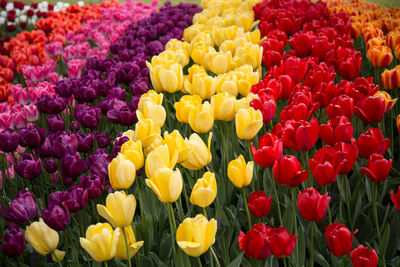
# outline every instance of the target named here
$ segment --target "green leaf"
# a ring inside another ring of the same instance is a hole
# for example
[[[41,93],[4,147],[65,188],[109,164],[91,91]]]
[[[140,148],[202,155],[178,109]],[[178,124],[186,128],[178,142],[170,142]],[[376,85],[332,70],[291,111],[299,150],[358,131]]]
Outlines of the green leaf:
[[[382,236],[381,241],[379,245],[379,249],[380,255],[384,260],[385,256],[385,255],[387,247],[389,241],[390,233],[390,227],[388,223],[385,228],[384,232]]]
[[[296,246],[298,246],[298,266],[302,266],[304,265],[305,257],[305,240],[303,231],[301,226],[297,229],[299,230],[298,233],[297,242]]]
[[[244,252],[242,252],[226,267],[237,267],[241,266],[242,258],[243,258]]]
[[[330,265],[326,260],[323,255],[318,252],[319,251],[314,250],[315,257],[315,261],[320,265],[323,267],[330,267]]]

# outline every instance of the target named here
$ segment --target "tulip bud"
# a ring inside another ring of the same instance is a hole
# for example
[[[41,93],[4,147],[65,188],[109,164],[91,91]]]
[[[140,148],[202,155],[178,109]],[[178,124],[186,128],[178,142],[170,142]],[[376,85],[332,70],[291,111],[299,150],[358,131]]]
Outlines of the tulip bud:
[[[57,171],[58,167],[57,161],[53,158],[47,158],[45,161],[44,167],[47,172],[49,173],[53,173]]]
[[[180,90],[183,84],[183,73],[181,65],[175,61],[169,60],[160,61],[153,57],[152,62],[153,63],[145,62],[150,71],[150,77],[155,91],[159,92],[166,91],[170,93],[174,93]],[[154,63],[157,62],[157,64]]]
[[[3,253],[9,257],[14,258],[15,258],[22,254],[24,250],[25,246],[25,242],[24,233],[23,231],[19,230],[17,225],[10,224],[9,229],[9,231],[5,232],[3,238],[2,247]]]
[[[8,129],[3,130],[0,134],[0,150],[7,153],[8,152],[13,152],[17,149],[19,142],[19,135],[14,131],[13,130],[8,128]]]
[[[161,202],[168,203],[172,203],[176,201],[179,197],[182,191],[183,187],[183,182],[181,174],[178,168],[176,171],[174,171],[167,167],[163,167],[156,169],[153,175],[150,179],[145,180],[148,187],[150,187],[157,196]]]
[[[51,114],[47,119],[47,124],[49,128],[49,130],[54,132],[57,131],[61,130],[65,130],[65,123],[63,117],[59,114]]]
[[[243,109],[239,109],[235,116],[235,126],[237,135],[240,139],[249,140],[253,138],[263,126],[263,119],[261,111],[260,111],[250,107],[251,108]]]
[[[249,197],[248,200],[248,207],[250,211],[255,217],[260,218],[269,214],[271,207],[273,198],[272,196],[268,198],[267,197],[266,193],[263,191],[259,191],[255,192],[252,192]]]
[[[176,152],[178,155],[177,163],[180,163],[186,160],[191,150],[189,146],[185,141],[181,135],[178,130],[174,130],[170,135],[166,130],[164,133],[164,141],[167,146],[168,146],[168,149],[170,156],[171,159]]]
[[[390,70],[386,69],[384,71],[381,75],[381,81],[384,89],[392,89],[390,90],[397,89],[400,85],[400,65],[397,65],[397,66]]]
[[[210,52],[204,55],[204,64],[205,68],[211,71],[217,75],[222,74],[227,72],[231,70],[232,55],[230,51],[226,53],[222,52]]]
[[[23,225],[37,216],[38,208],[35,202],[33,193],[29,192],[25,190],[22,190],[17,193],[16,197],[9,205],[6,209],[3,217],[8,221],[14,223],[18,225]]]
[[[239,188],[242,188],[249,185],[251,183],[253,175],[254,162],[250,161],[246,164],[244,157],[241,155],[236,159],[231,161],[228,165],[228,177],[235,186]]]
[[[366,267],[364,266],[372,267],[376,267],[378,264],[378,256],[375,250],[374,249],[370,249],[361,245],[360,245],[350,253],[350,258],[352,262],[354,267]]]
[[[267,237],[267,241],[272,253],[275,257],[280,258],[290,256],[294,249],[296,245],[297,234],[293,236],[283,227],[279,227],[277,228],[272,228]]]
[[[197,180],[196,183],[193,188],[192,192],[190,196],[190,202],[194,205],[196,205],[204,208],[212,204],[217,194],[217,185],[214,173],[208,172],[206,172],[203,176],[203,177]]]
[[[204,167],[209,163],[211,162],[212,158],[211,152],[210,151],[211,145],[212,133],[209,134],[208,143],[208,145],[205,144],[199,136],[195,133],[190,136],[190,137],[188,141],[186,141],[191,150],[186,160],[181,163],[182,166],[188,169],[193,170],[199,170]]]
[[[185,95],[179,100],[181,101],[174,103],[174,107],[176,111],[176,117],[179,122],[188,123],[189,121],[189,115],[191,111],[196,109],[198,105],[201,105],[202,101],[200,96],[196,95],[190,96],[192,95]]]
[[[240,250],[244,251],[245,256],[253,258],[259,260],[263,260],[270,256],[271,252],[267,239],[269,233],[272,228],[260,222],[260,223],[253,225],[251,230],[246,234],[241,231],[238,237],[238,241]]]
[[[371,155],[369,159],[368,166],[366,167],[362,167],[360,168],[361,172],[365,174],[372,182],[380,182],[386,180],[387,177],[390,171],[392,164],[392,159],[387,160],[380,154],[375,153]]]
[[[138,170],[142,168],[144,163],[144,159],[141,141],[133,142],[129,140],[129,141],[123,143],[120,150],[121,154],[122,154],[135,165],[136,170]]]
[[[131,194],[127,196],[124,191],[116,191],[115,193],[111,193],[107,195],[106,202],[106,206],[97,204],[97,210],[100,216],[101,216],[111,223],[115,227],[123,228],[128,227],[131,223],[135,212],[136,206],[136,201],[135,196]]]
[[[214,116],[212,108],[212,107],[207,100],[205,103],[197,106],[196,109],[191,110],[189,114],[188,120],[189,124],[194,131],[198,133],[205,133],[209,132],[212,128],[214,123]]]
[[[232,96],[229,93],[225,92],[224,93],[220,93],[215,95],[211,97],[211,104],[213,111],[215,119],[216,120],[228,121],[232,121],[234,118],[236,113],[235,106],[236,102],[236,98]]]
[[[352,250],[353,242],[353,238],[355,234],[358,230],[355,230],[352,234],[346,226],[339,223],[334,223],[328,225],[325,229],[325,238],[326,238],[329,250],[337,257],[343,256],[348,253]]]
[[[285,155],[280,161],[275,163],[273,167],[273,171],[275,179],[279,184],[283,185],[287,185],[291,187],[296,187],[306,180],[309,175],[308,171],[302,169],[300,163],[295,156]]]
[[[324,195],[320,195],[318,191],[312,187],[307,189],[299,193],[297,201],[297,207],[301,216],[305,219],[309,221],[318,221],[322,220],[326,213],[329,205],[330,197],[328,197],[328,192]]]
[[[20,158],[15,164],[14,168],[15,170],[19,175],[25,179],[32,180],[39,176],[41,174],[42,170],[42,163],[41,159],[37,159],[31,154],[23,154]]]
[[[191,82],[187,79],[185,80],[184,85],[184,90],[192,95],[198,95],[203,99],[208,99],[212,97],[215,93],[215,89],[214,82],[215,84],[215,79],[204,72],[198,72],[200,73],[195,73],[192,77]]]

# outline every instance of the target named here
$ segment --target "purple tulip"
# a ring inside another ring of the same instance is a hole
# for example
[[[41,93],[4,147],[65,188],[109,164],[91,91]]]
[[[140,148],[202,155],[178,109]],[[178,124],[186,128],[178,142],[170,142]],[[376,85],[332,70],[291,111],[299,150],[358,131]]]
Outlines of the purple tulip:
[[[75,99],[80,103],[87,103],[91,102],[95,100],[97,95],[96,92],[96,91],[93,87],[89,86],[84,86],[80,87],[74,87],[73,90],[73,94]]]
[[[126,91],[122,88],[119,86],[112,88],[108,95],[107,93],[106,99],[117,98],[115,99],[124,100],[126,97]]]
[[[30,126],[30,127],[26,126],[18,130],[19,140],[19,144],[24,147],[35,148],[37,148],[44,143],[46,136],[45,130],[44,128],[40,129],[38,127],[34,126]]]
[[[8,129],[3,130],[0,134],[0,150],[7,153],[8,152],[13,152],[17,149],[19,142],[19,135],[14,131],[13,130],[8,128]]]
[[[77,131],[79,131],[80,128],[79,123],[78,121],[72,121],[70,124],[70,130],[74,132]]]
[[[119,138],[115,140],[114,145],[112,152],[112,156],[115,157],[117,156],[121,149],[121,147],[125,142],[129,141],[129,138],[125,136],[121,137],[119,137]]]
[[[51,143],[52,155],[57,158],[62,158],[65,154],[70,153],[74,153],[78,151],[78,147],[79,145],[77,135],[70,132],[64,132],[66,131],[62,132],[59,132],[55,134],[50,136],[51,138]]]
[[[23,178],[25,179],[32,180],[34,179],[41,174],[42,170],[42,163],[41,159],[37,159],[31,154],[23,154],[17,162],[15,163],[14,168],[17,173]]]
[[[60,231],[66,228],[70,220],[70,214],[67,208],[65,207],[54,204],[48,207],[48,208],[41,211],[41,215],[44,221],[48,226],[57,231]]]
[[[134,124],[137,120],[136,113],[132,111],[131,110],[129,106],[124,102],[117,100],[115,100],[114,104],[112,109],[107,112],[107,117],[106,115],[107,120],[113,123],[117,123],[122,125],[125,126],[130,126]]]
[[[54,132],[57,131],[61,130],[65,130],[65,123],[63,117],[59,114],[51,114],[47,119],[47,123],[49,130]]]
[[[86,165],[84,160],[81,159],[80,155],[77,151],[76,153],[64,155],[61,159],[60,166],[61,173],[63,177],[68,177],[75,178],[81,175],[85,170]]]
[[[103,149],[97,149],[95,153],[89,156],[86,160],[88,166],[91,173],[94,174],[99,175],[97,176],[107,177],[108,173],[108,165],[112,159],[110,155]]]
[[[100,108],[93,106],[84,105],[80,104],[82,105],[76,105],[74,113],[75,117],[80,123],[83,127],[88,128],[96,128],[99,124],[100,122],[101,112]]]
[[[53,98],[46,94],[43,94],[38,100],[36,104],[39,111],[43,113],[50,114],[57,114],[63,112],[67,105],[67,100],[57,95],[56,94]]]
[[[111,141],[109,136],[107,132],[95,131],[95,135],[97,144],[99,148],[104,148],[110,145]]]
[[[75,80],[77,79],[71,78],[67,80],[66,79],[58,81],[55,87],[55,90],[58,95],[65,98],[68,98],[72,96],[72,88],[71,84],[75,81],[73,80],[77,81]]]
[[[33,193],[29,192],[25,190],[20,190],[17,194],[16,198],[14,199],[6,209],[3,217],[8,221],[19,225],[23,225],[37,216],[38,208],[35,202]]]
[[[14,258],[15,258],[22,254],[25,248],[25,241],[24,232],[20,230],[19,231],[18,225],[13,224],[9,224],[9,231],[5,232],[3,238],[2,247],[3,253],[9,257]]]
[[[84,133],[80,132],[76,132],[75,134],[77,138],[78,142],[78,151],[83,153],[87,153],[92,149],[94,141],[94,137],[92,133],[88,133],[86,136]]]
[[[47,158],[45,161],[44,166],[44,170],[45,168],[46,172],[51,173],[49,174],[56,172],[58,168],[58,166],[57,161],[53,158]]]
[[[69,209],[70,212],[76,212],[80,210],[84,209],[88,202],[89,195],[88,191],[76,185],[74,185],[67,191],[69,191],[71,196],[71,200],[69,200],[74,202],[73,208],[74,206],[74,209],[70,208]]]
[[[99,176],[94,174],[90,174],[87,176],[82,176],[80,179],[80,187],[84,188],[88,193],[88,195],[90,199],[94,199],[101,195],[104,190],[105,179],[104,176]]]

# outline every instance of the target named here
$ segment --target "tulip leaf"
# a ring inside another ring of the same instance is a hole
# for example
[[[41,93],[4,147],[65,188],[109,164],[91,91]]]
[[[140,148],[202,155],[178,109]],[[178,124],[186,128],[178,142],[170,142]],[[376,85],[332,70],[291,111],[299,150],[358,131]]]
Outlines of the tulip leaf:
[[[301,226],[299,227],[298,228],[298,233],[297,242],[296,246],[298,246],[298,259],[297,266],[302,266],[304,265],[305,255],[305,240],[303,231]]]
[[[237,267],[241,266],[242,261],[244,253],[245,252],[242,252],[230,263],[229,264],[227,267]]]
[[[400,227],[400,220],[398,217],[393,221],[391,222],[390,226],[391,232],[390,230],[388,245],[386,253],[386,258],[388,259],[392,259],[394,256],[397,250],[397,246],[398,242]],[[394,209],[396,213],[398,212],[397,209]]]
[[[157,255],[153,252],[150,252],[150,255],[152,259],[156,266],[163,267],[168,267],[168,265],[161,261]]]
[[[385,259],[385,255],[389,240],[390,232],[390,227],[387,223],[383,233],[379,246],[379,249],[380,257],[384,259],[383,260]]]
[[[315,257],[315,261],[320,265],[323,267],[330,267],[330,265],[326,260],[324,256],[316,250],[314,250]],[[299,266],[301,266],[300,264]]]

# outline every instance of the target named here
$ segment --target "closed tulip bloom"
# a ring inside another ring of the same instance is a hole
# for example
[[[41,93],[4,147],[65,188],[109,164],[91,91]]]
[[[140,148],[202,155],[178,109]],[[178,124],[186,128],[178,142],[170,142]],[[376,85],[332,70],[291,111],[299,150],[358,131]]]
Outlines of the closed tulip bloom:
[[[393,57],[392,52],[390,48],[386,46],[374,46],[367,50],[367,57],[374,67],[386,67],[392,63]]]
[[[106,206],[97,204],[97,210],[100,216],[101,216],[111,223],[115,228],[117,227],[124,228],[130,225],[132,221],[135,212],[136,206],[136,201],[135,196],[131,194],[127,196],[124,191],[117,191],[114,193],[109,193],[106,199]]]
[[[400,65],[397,65],[397,66],[390,70],[386,69],[384,71],[381,75],[381,81],[384,89],[392,89],[390,90],[396,89],[400,87]]]
[[[145,148],[151,145],[158,136],[160,135],[161,131],[160,127],[156,124],[150,119],[141,119],[136,123],[135,128],[135,130],[133,136],[133,141],[138,141],[139,139],[142,143],[143,148]]]
[[[250,65],[255,69],[259,67],[260,67],[262,58],[262,48],[257,44],[253,44],[248,42],[241,45],[241,46],[236,49],[234,58],[232,64],[234,68],[239,67],[246,64]]]
[[[80,237],[80,244],[89,254],[94,260],[98,262],[107,261],[111,259],[115,256],[117,247],[118,241],[120,237],[120,233],[119,228],[113,230],[110,224],[106,223],[98,223],[95,225],[90,225],[87,229],[85,238]]]
[[[39,221],[35,222],[30,225],[26,227],[25,234],[25,238],[28,243],[30,243],[36,252],[43,256],[45,256],[51,253],[56,255],[58,260],[62,260],[65,255],[65,251],[60,251],[56,249],[58,245],[59,241],[59,236],[57,232],[46,225],[44,221],[40,217]],[[57,259],[52,255],[53,260]]]
[[[235,117],[236,112],[235,108],[236,98],[225,91],[224,93],[219,93],[211,97],[211,104],[213,111],[215,120],[230,121],[232,121]]]
[[[60,231],[65,229],[69,223],[70,221],[70,213],[69,211],[63,204],[59,205],[50,203],[48,208],[41,211],[41,215],[44,221],[48,226],[57,231]]]
[[[127,242],[129,249],[129,255],[131,260],[133,257],[139,249],[143,246],[144,242],[145,241],[139,241],[137,242],[135,237],[134,232],[131,226],[129,226],[124,229],[126,234]],[[125,239],[122,231],[119,227],[113,232],[118,231],[119,233],[119,238],[117,242],[117,244],[115,256],[117,259],[127,260],[127,252],[125,243]]]
[[[255,109],[251,107],[250,107],[246,109],[239,109],[235,116],[235,125],[237,136],[241,139],[245,140],[249,140],[253,138],[263,126],[263,119],[261,111]]]
[[[9,205],[6,209],[3,218],[10,222],[14,223],[18,225],[23,225],[37,216],[38,208],[35,202],[33,193],[29,192],[25,190],[20,190],[17,194],[15,198]]]
[[[213,81],[213,85],[215,88],[215,92],[218,93],[227,93],[236,98],[238,96],[239,92],[239,79],[237,73],[237,72],[232,71],[227,73],[216,76]]]
[[[387,177],[390,171],[392,164],[392,159],[387,160],[380,154],[372,154],[369,159],[369,161],[367,167],[361,167],[360,170],[373,182],[380,182],[386,180]]]
[[[149,90],[141,96],[138,104],[138,108],[143,114],[144,112],[144,104],[148,102],[150,102],[157,105],[162,105],[163,101],[163,94],[161,93],[157,93],[157,92],[153,90]]]
[[[222,52],[212,52],[205,54],[204,58],[205,68],[209,70],[218,75],[221,74],[228,72],[231,68],[232,56],[231,52],[229,51],[226,53]]]
[[[188,156],[191,150],[189,146],[185,141],[178,130],[174,130],[171,134],[166,131],[164,133],[164,143],[168,146],[168,150],[170,155],[170,158],[173,158],[173,156],[176,152],[178,154],[178,158],[176,163],[180,163],[187,159]]]
[[[296,157],[291,155],[286,155],[278,162],[274,163],[273,170],[274,176],[277,182],[282,185],[286,185],[291,187],[295,187],[299,185],[307,179],[309,175],[308,171],[302,169],[300,163]]]
[[[348,118],[344,116],[336,117],[328,121],[328,123],[320,125],[319,137],[327,144],[332,146],[339,142],[347,142],[351,140],[354,131],[353,126]]]
[[[379,123],[383,118],[384,114],[386,110],[386,106],[385,99],[382,98],[378,96],[370,96],[358,101],[357,105],[354,108],[355,114],[366,124]]]
[[[322,220],[326,213],[329,205],[330,197],[328,197],[328,192],[324,195],[319,194],[318,190],[312,187],[306,189],[302,192],[299,193],[297,201],[297,207],[301,216],[305,219],[309,221],[318,221]]]
[[[263,191],[259,191],[255,192],[252,192],[249,197],[248,200],[248,206],[250,211],[255,217],[260,218],[269,214],[271,207],[273,198],[272,196],[268,198],[267,197],[266,193]]]
[[[214,116],[212,107],[208,101],[205,102],[205,103],[197,106],[196,109],[191,110],[189,114],[188,120],[189,124],[194,131],[198,133],[205,133],[209,132],[212,128],[214,123]]]
[[[251,149],[254,159],[260,166],[264,168],[268,168],[273,166],[275,162],[280,160],[282,156],[283,150],[283,146],[282,142],[275,134],[268,133],[260,138],[259,143],[259,147],[258,151],[251,142]]]
[[[391,143],[391,141],[389,138],[385,139],[384,138],[383,134],[379,128],[369,128],[366,132],[360,135],[357,141],[358,141],[358,148],[360,156],[366,159],[368,159],[372,154],[376,153],[381,154],[385,154],[389,147]]]
[[[179,169],[173,170],[167,167],[162,167],[155,170],[154,175],[148,179],[145,180],[148,187],[150,187],[157,196],[161,202],[166,203],[172,203],[176,201],[179,197],[182,191],[183,187],[183,182],[181,174]]]
[[[204,208],[212,204],[212,203],[216,197],[217,193],[217,185],[214,173],[208,172],[206,172],[203,176],[203,177],[197,180],[196,183],[193,188],[190,197],[190,202],[194,205],[196,205]]]
[[[357,145],[355,139],[352,139],[351,143],[350,144],[342,142],[338,143],[335,144],[334,149],[339,152],[341,158],[342,157],[343,157],[341,171],[340,169],[339,174],[344,175],[350,172],[352,169],[358,157],[358,150]]]
[[[212,133],[209,134],[208,142],[207,146],[200,137],[200,136],[195,133],[190,136],[189,140],[186,141],[191,150],[186,160],[181,163],[182,166],[188,169],[193,170],[199,170],[204,167],[209,163],[211,162],[212,158],[211,152],[210,151],[211,145]]]
[[[183,71],[181,65],[175,61],[171,60],[166,60],[163,62],[156,62],[159,64],[154,64],[152,59],[152,63],[146,62],[146,64],[150,71],[150,75],[151,81],[155,90],[155,91],[159,92],[166,91],[170,93],[174,93],[180,90],[183,85]]]
[[[200,72],[202,73],[197,73],[192,76],[192,78],[191,82],[187,79],[185,80],[184,85],[184,90],[192,95],[198,95],[203,99],[208,99],[215,94],[215,85],[214,87],[215,80],[214,78],[210,76],[206,73]]]
[[[0,150],[7,153],[8,152],[13,152],[17,149],[19,142],[19,137],[18,133],[9,128],[4,130],[0,133]]]
[[[189,121],[189,115],[191,111],[196,109],[198,105],[201,105],[202,101],[201,97],[198,95],[185,95],[179,100],[181,101],[174,103],[174,107],[176,111],[176,117],[178,121],[184,123],[188,123]]]
[[[9,257],[14,258],[15,258],[22,254],[24,250],[25,246],[25,242],[24,233],[23,231],[19,230],[18,226],[14,224],[10,224],[9,227],[9,231],[5,232],[3,236],[2,249],[3,253]]]
[[[135,180],[136,175],[136,171],[135,164],[125,155],[119,153],[117,157],[116,157],[109,163],[108,168],[109,181],[113,189],[129,189]],[[127,141],[130,142],[132,141]]]
[[[350,253],[350,258],[352,262],[354,267],[376,267],[378,264],[378,256],[375,250],[362,246],[364,245],[360,245]]]
[[[280,258],[290,256],[294,249],[296,245],[297,234],[293,236],[292,236],[290,232],[288,231],[283,227],[280,227],[276,228],[272,228],[267,236],[267,242],[273,255],[278,258]]]
[[[147,102],[142,106],[144,106],[143,111],[137,110],[136,113],[138,119],[142,118],[151,119],[157,126],[161,128],[164,125],[166,117],[166,112],[163,106],[162,105],[158,105],[151,102]]]
[[[228,177],[235,186],[239,188],[242,188],[249,185],[251,183],[253,175],[254,162],[250,161],[246,164],[244,157],[241,155],[236,159],[231,161],[228,165]]]
[[[326,113],[330,119],[332,119],[338,116],[346,116],[350,121],[352,117],[354,112],[354,99],[345,94],[343,94],[339,96],[332,99],[326,108]]]
[[[333,183],[336,181],[337,176],[347,162],[343,153],[337,151],[333,148],[331,146],[327,145],[316,152],[313,158],[309,160],[310,169],[312,173],[318,184],[322,186]]]
[[[145,165],[145,169],[147,177],[149,178],[153,177],[156,171],[161,168],[166,167],[172,169],[174,168],[178,158],[178,154],[177,152],[171,156],[170,155],[169,149],[167,145],[166,144],[164,145],[160,145],[150,152],[147,157]]]
[[[325,236],[329,249],[335,257],[339,257],[348,254],[352,250],[353,244],[353,238],[355,234],[358,230],[355,230],[352,234],[346,225],[338,223],[334,223],[328,225],[325,229]]]
[[[263,260],[270,256],[272,252],[268,244],[267,238],[269,233],[272,228],[260,222],[260,223],[253,225],[251,230],[246,234],[241,231],[238,237],[238,241],[240,250],[244,251],[244,255],[258,260]]]
[[[179,226],[176,233],[176,241],[179,247],[187,254],[193,257],[197,257],[203,254],[208,250],[210,246],[214,244],[215,240],[215,236],[217,231],[217,221],[214,219],[207,220],[202,214],[198,214],[195,218],[186,218]]]
[[[144,158],[143,153],[142,144],[140,140],[136,142],[130,140],[122,144],[120,151],[121,153],[122,154],[135,165],[135,169],[138,170],[142,168],[144,163]]]

